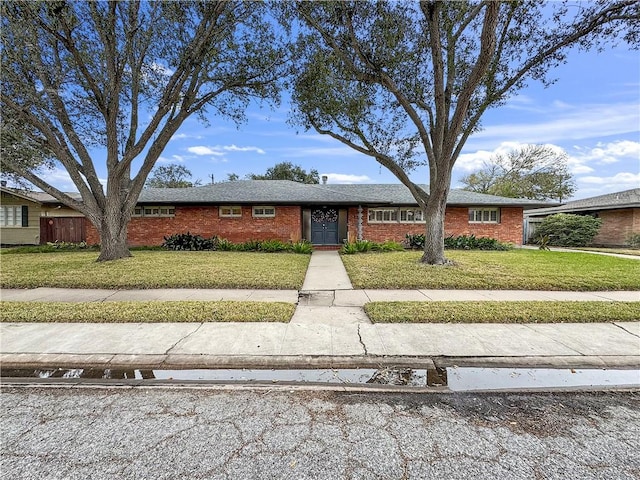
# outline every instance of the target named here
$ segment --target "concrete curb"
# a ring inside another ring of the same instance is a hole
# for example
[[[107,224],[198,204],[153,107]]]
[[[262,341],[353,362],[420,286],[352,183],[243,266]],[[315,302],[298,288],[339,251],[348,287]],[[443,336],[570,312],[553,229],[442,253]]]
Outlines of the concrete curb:
[[[640,355],[618,356],[546,356],[502,357],[495,356],[481,357],[442,357],[382,356],[312,356],[308,355],[276,356],[253,356],[241,355],[235,356],[203,355],[116,355],[42,354],[0,354],[0,360],[3,369],[25,369],[88,368],[121,370],[144,369],[169,370],[214,369],[272,369],[277,370],[383,368],[397,367],[402,368],[427,369],[451,367],[524,368],[583,368],[606,369],[640,369]]]

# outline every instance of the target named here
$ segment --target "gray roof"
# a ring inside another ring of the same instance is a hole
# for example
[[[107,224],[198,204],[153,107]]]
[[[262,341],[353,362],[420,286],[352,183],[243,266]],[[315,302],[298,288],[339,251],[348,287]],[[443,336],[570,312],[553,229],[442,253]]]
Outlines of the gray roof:
[[[415,200],[408,189],[403,184],[305,184],[284,180],[243,180],[190,188],[160,189],[144,189],[140,197],[140,203],[199,203],[212,204],[237,203],[310,204],[355,204],[382,205],[417,205]],[[542,202],[535,200],[509,198],[482,194],[460,190],[451,190],[447,201],[449,205],[469,206],[474,205],[516,206],[529,207],[547,206],[550,202]],[[427,185],[420,185],[426,192],[430,191]]]
[[[306,184],[285,180],[242,180],[188,188],[149,188],[142,191],[139,199],[139,203],[150,204],[281,204],[298,205],[302,204],[379,205],[416,205],[417,203],[407,188],[401,184]],[[512,206],[533,208],[543,206],[548,206],[550,202],[542,202],[535,200],[501,197],[454,189],[449,192],[447,204],[455,206]],[[30,192],[29,196],[42,203],[59,203],[51,195],[41,192]],[[430,187],[421,185],[427,193]],[[76,193],[71,195],[74,199],[80,196]]]
[[[544,216],[559,213],[581,212],[618,209],[631,208],[640,208],[640,188],[627,190],[568,202],[563,205],[550,208],[542,208],[524,211],[529,216]]]

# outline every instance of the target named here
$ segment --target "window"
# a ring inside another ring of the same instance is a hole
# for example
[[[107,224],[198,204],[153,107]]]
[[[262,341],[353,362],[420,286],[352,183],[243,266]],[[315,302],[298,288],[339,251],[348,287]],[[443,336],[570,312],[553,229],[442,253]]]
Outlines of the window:
[[[470,208],[469,211],[469,223],[500,223],[500,210],[497,208],[486,208],[482,209],[478,208]]]
[[[262,218],[266,218],[275,217],[275,207],[271,206],[253,206],[252,213],[253,217]]]
[[[400,209],[400,222],[405,223],[417,223],[424,222],[423,213],[421,209],[408,209],[402,208],[404,209]]]
[[[369,223],[415,223],[424,222],[424,219],[422,210],[414,208],[377,208],[368,210],[368,219]]]
[[[222,217],[241,217],[242,215],[242,208],[239,206],[223,206],[219,207],[219,216]]]
[[[133,217],[171,217],[175,216],[175,207],[171,206],[137,206],[134,208]]]
[[[370,223],[386,223],[397,222],[398,218],[398,209],[368,209],[368,219]]]
[[[0,206],[0,226],[5,227],[20,227],[27,226],[25,223],[27,219],[26,216],[27,207],[18,205],[16,206],[11,205],[7,206]],[[25,213],[25,217],[23,220],[23,210]]]

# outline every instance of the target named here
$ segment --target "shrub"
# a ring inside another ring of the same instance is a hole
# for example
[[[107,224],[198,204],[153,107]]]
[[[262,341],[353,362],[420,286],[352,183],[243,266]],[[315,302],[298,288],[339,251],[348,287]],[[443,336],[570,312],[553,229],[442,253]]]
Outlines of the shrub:
[[[476,237],[473,235],[450,236],[444,239],[444,247],[448,249],[471,250],[487,250],[502,251],[509,250],[513,247],[509,244],[503,243],[494,238],[484,237]]]
[[[406,234],[405,239],[405,243],[407,248],[414,249],[423,250],[425,243],[425,234]]]
[[[358,250],[355,244],[355,242],[345,242],[342,247],[340,251],[343,254],[349,254],[347,255],[359,253],[358,252]]]
[[[232,242],[228,240],[223,238],[219,238],[217,242],[217,250],[222,251],[235,251],[239,250],[238,246]]]
[[[196,251],[215,250],[218,242],[215,236],[207,239],[199,235],[194,235],[189,232],[185,233],[175,234],[168,237],[164,237],[164,241],[162,247],[172,250],[181,251]]]
[[[565,214],[561,213],[546,217],[537,229],[536,232],[540,237],[549,236],[549,245],[559,246],[578,247],[589,245],[598,232],[602,223],[601,219],[596,218],[586,215]]]
[[[635,248],[640,248],[640,233],[633,233],[627,238],[626,242],[630,247]]]
[[[288,245],[280,240],[265,240],[260,243],[259,248],[260,251],[271,253],[285,251],[289,250]]]
[[[293,253],[302,254],[311,254],[313,250],[312,244],[306,240],[299,241],[290,243],[290,249]]]
[[[374,251],[388,252],[395,251],[404,251],[404,246],[400,243],[392,240],[388,240],[382,243],[373,243],[371,249]]]

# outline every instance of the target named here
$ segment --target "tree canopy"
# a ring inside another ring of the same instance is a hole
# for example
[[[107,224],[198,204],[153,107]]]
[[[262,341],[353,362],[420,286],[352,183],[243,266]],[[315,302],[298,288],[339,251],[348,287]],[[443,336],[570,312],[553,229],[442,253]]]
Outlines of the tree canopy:
[[[15,119],[22,139],[41,147],[66,169],[82,198],[76,201],[47,182],[47,178],[15,156],[2,157],[3,165],[67,205],[83,213],[97,229],[101,243],[100,261],[130,256],[127,246],[127,225],[146,179],[167,143],[187,118],[209,111],[233,121],[242,121],[245,108],[252,99],[277,98],[283,60],[272,26],[265,18],[265,4],[237,1],[182,2],[114,1],[12,1],[1,3],[2,74],[0,98],[3,116]],[[106,165],[106,179],[98,177],[98,161]]]
[[[176,164],[169,164],[155,167],[145,185],[146,187],[155,188],[184,188],[197,186],[201,184],[201,180],[191,181],[192,173],[184,165]]]
[[[496,155],[489,160],[480,171],[467,175],[461,179],[461,183],[465,184],[464,190],[507,197],[543,200],[557,200],[561,202],[571,196],[575,190],[575,185],[567,165],[568,155],[564,152],[545,145],[526,145],[503,155]]]
[[[248,174],[246,178],[253,180],[289,180],[301,183],[312,184],[319,184],[319,174],[316,169],[312,169],[308,172],[298,165],[295,165],[290,162],[281,162],[272,167],[268,168],[264,174]]]
[[[498,107],[530,81],[539,81],[546,85],[553,84],[552,68],[565,62],[571,47],[600,48],[619,39],[638,45],[640,3],[631,0],[614,2],[601,0],[592,2],[482,1],[398,1],[290,2],[282,4],[283,25],[289,25],[297,18],[296,64],[293,73],[295,111],[293,121],[334,138],[355,150],[371,157],[387,168],[410,190],[426,217],[426,240],[423,261],[432,264],[446,264],[444,253],[444,213],[451,182],[452,169],[468,138],[481,128],[481,119],[489,108]],[[429,165],[429,192],[425,192],[409,175],[418,165]]]

